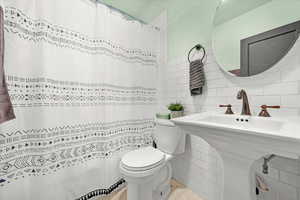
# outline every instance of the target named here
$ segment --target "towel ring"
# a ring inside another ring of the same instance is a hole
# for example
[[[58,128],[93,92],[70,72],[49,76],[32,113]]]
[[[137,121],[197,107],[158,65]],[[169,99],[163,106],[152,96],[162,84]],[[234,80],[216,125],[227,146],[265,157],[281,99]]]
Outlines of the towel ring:
[[[198,44],[196,45],[189,51],[188,55],[188,59],[189,63],[191,63],[190,59],[190,55],[193,50],[196,49],[198,51],[200,51],[202,49],[204,53],[203,52],[203,57],[201,58],[201,62],[202,62],[206,55],[206,53],[205,49],[202,45]]]

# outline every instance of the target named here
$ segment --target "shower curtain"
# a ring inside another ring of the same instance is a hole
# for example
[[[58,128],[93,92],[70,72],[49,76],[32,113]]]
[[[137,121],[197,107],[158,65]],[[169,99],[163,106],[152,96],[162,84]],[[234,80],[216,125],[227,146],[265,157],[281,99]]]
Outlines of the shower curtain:
[[[129,150],[152,144],[154,124],[153,118],[157,100],[157,81],[159,30],[151,26],[128,20],[120,14],[101,4],[86,0],[5,0],[5,60],[4,64],[8,90],[14,109],[16,119],[0,125],[0,200],[83,200],[100,198],[116,190],[125,184],[119,172],[119,163],[121,156]]]

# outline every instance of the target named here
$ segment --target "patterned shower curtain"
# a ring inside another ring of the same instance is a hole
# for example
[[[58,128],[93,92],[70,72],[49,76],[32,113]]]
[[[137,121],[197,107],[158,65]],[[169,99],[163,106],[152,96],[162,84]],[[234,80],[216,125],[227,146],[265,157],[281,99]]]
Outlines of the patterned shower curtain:
[[[100,4],[87,0],[5,0],[5,25],[5,60],[4,64],[8,89],[15,113],[16,119],[0,125],[0,200],[82,200],[102,197],[123,186],[124,182],[119,172],[120,157],[129,150],[143,146],[151,145],[154,126],[153,118],[156,106],[156,86],[159,31],[154,27],[127,20],[120,14]]]

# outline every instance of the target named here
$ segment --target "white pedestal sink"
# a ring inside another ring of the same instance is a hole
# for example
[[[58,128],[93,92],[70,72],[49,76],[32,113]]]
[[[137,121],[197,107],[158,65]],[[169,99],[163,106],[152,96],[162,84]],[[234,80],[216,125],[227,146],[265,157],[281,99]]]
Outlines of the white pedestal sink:
[[[187,133],[201,137],[205,140],[218,151],[223,160],[224,172],[223,200],[256,200],[255,191],[251,185],[255,184],[254,177],[250,177],[250,169],[253,162],[266,155],[273,154],[298,159],[300,155],[300,119],[289,120],[249,116],[233,115],[225,115],[213,113],[201,113],[171,120]]]

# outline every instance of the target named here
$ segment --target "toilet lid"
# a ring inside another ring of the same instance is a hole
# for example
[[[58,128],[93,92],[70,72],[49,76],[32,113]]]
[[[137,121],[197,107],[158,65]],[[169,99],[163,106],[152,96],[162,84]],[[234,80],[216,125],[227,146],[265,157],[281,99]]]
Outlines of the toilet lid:
[[[129,170],[134,171],[139,171],[151,169],[157,166],[158,166],[165,161],[165,154],[159,150],[152,147],[144,147],[146,148],[141,148],[130,152],[124,155],[121,160],[123,167]]]

